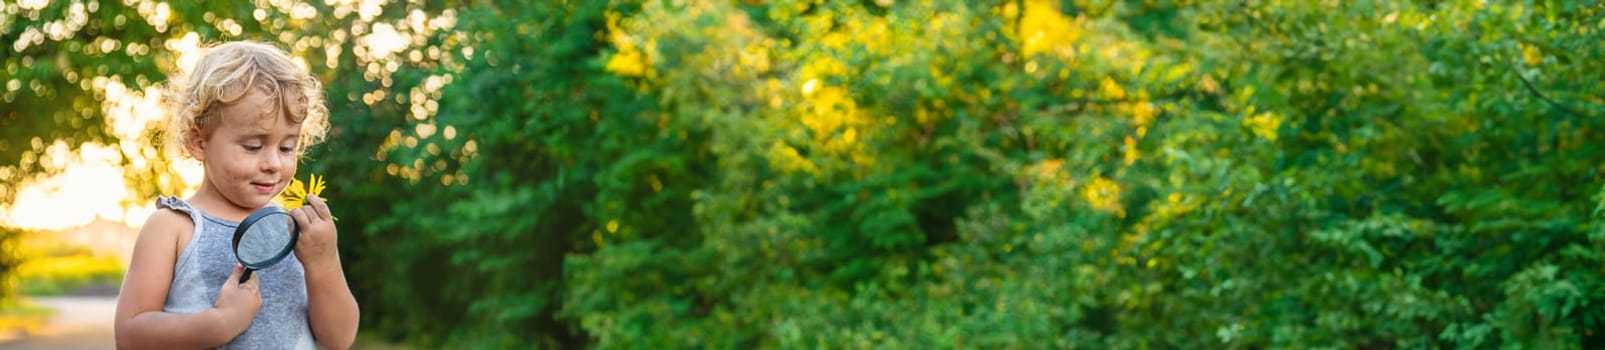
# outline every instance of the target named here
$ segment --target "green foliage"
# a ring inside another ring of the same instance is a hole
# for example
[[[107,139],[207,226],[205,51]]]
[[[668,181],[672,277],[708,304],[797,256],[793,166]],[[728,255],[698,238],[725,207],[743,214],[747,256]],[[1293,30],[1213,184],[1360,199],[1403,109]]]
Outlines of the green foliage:
[[[1605,8],[1596,3],[1146,1],[778,1],[727,2],[619,1],[387,5],[373,17],[247,25],[239,36],[204,31],[213,20],[185,23],[208,39],[262,36],[294,47],[328,83],[335,130],[309,167],[329,176],[343,231],[342,251],[370,333],[427,346],[657,347],[1140,348],[1594,348],[1602,345],[1605,231],[1597,217],[1605,204],[1594,141],[1602,137],[1601,34]],[[354,40],[378,23],[416,22],[451,17],[450,28],[409,31],[417,46],[376,58]],[[178,19],[209,11],[250,19],[250,9],[174,7]],[[64,124],[34,124],[14,130],[60,130]],[[15,42],[20,29],[1,31],[0,42]],[[311,36],[343,39],[296,45]],[[138,68],[108,70],[123,79]]]
[[[14,277],[18,292],[24,295],[53,295],[72,292],[85,288],[115,288],[121,284],[125,264],[117,257],[105,252],[96,252],[89,248],[73,245],[54,239],[56,232],[35,232],[23,234],[20,240],[20,249],[8,254],[21,263],[15,269],[14,274],[6,274]]]
[[[18,292],[19,288],[16,271],[21,262],[19,261],[20,251],[19,244],[21,240],[22,231],[11,227],[0,226],[0,309],[11,309],[19,304]]]
[[[670,115],[667,129],[708,137],[686,139],[719,165],[706,182],[666,182],[662,191],[689,186],[695,227],[664,230],[638,216],[592,218],[632,230],[568,261],[569,296],[564,307],[604,348],[658,344],[801,347],[816,344],[909,347],[1003,346],[1130,347],[1482,347],[1491,346],[1580,347],[1592,342],[1601,314],[1586,308],[1600,298],[1588,190],[1599,183],[1591,147],[1597,90],[1582,83],[1598,74],[1575,48],[1597,36],[1598,8],[1456,4],[1056,4],[1043,2],[863,4],[779,2],[740,6],[644,3],[619,26],[641,49],[614,37],[615,57],[646,57],[645,74],[621,68]]]

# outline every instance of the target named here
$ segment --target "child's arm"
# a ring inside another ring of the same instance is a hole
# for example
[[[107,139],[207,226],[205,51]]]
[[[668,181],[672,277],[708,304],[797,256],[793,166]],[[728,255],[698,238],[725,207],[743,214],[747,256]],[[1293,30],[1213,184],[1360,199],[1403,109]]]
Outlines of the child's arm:
[[[337,230],[332,220],[332,216],[325,202],[315,195],[308,195],[308,205],[292,210],[291,215],[302,228],[302,234],[295,247],[297,257],[302,262],[305,272],[308,295],[308,316],[313,335],[319,344],[328,349],[347,349],[353,344],[356,335],[360,316],[358,306],[344,276],[337,248]]]
[[[192,230],[194,226],[189,217],[173,211],[162,210],[152,214],[139,233],[118,300],[114,324],[117,347],[121,349],[178,348],[207,348],[223,345],[247,328],[260,306],[261,300],[257,287],[258,279],[252,279],[242,286],[237,283],[242,269],[237,265],[233,274],[222,287],[215,307],[201,313],[187,314],[166,313],[162,311],[173,276],[174,267],[179,253],[179,233],[183,230]]]

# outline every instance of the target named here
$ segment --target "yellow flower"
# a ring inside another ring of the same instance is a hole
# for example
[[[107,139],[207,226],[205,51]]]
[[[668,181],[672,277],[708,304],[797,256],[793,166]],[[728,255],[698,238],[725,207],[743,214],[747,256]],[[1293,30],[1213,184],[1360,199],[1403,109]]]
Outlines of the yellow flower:
[[[307,203],[307,199],[308,195],[319,195],[321,199],[321,193],[325,188],[325,183],[322,177],[315,174],[311,174],[308,181],[310,185],[304,183],[297,179],[292,178],[292,181],[283,192],[282,191],[276,200],[287,210],[292,210],[300,207]],[[324,201],[329,201],[325,197]]]

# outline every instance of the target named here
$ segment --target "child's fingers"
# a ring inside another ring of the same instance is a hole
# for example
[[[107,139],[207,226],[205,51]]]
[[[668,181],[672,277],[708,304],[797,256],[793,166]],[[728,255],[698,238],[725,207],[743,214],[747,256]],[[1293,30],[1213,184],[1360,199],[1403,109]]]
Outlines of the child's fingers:
[[[251,277],[244,283],[239,286],[242,288],[251,291],[257,291],[259,286],[259,282],[261,279],[261,273],[253,273]]]
[[[234,286],[239,284],[239,280],[244,270],[242,264],[236,263],[229,278],[225,282],[225,286]]]
[[[314,195],[308,195],[310,206],[315,210],[320,219],[329,221],[332,215],[325,201],[320,196]]]
[[[247,281],[243,283],[240,282],[240,278],[245,271],[245,269],[241,264],[236,263],[231,274],[225,282],[225,287],[245,288],[246,289],[254,290],[258,287],[259,274],[255,274]]]
[[[307,208],[303,207],[304,208],[298,208],[289,212],[290,216],[295,220],[296,224],[304,229],[312,224],[311,218],[306,212]]]

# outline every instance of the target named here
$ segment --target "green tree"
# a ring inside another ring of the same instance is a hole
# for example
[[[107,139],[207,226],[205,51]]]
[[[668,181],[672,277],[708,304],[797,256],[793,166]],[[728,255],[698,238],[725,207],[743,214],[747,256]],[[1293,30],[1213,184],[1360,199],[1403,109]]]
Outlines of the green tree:
[[[1593,348],[1601,345],[1604,235],[1596,216],[1605,203],[1594,141],[1601,137],[1600,34],[1605,16],[1597,3],[1145,1],[841,1],[777,0],[387,4],[373,9],[341,4],[239,5],[170,6],[168,21],[145,21],[158,5],[99,4],[95,21],[62,37],[48,31],[71,27],[71,3],[28,9],[8,4],[0,43],[30,43],[5,55],[8,83],[0,164],[9,181],[49,173],[35,159],[55,142],[122,142],[98,117],[96,76],[141,89],[164,79],[176,57],[164,45],[193,31],[203,41],[256,38],[287,46],[327,83],[335,126],[329,143],[313,153],[311,172],[327,173],[345,234],[342,248],[369,334],[428,347],[972,347],[1217,348],[1498,347]],[[158,162],[138,178],[151,195],[168,191]],[[391,32],[405,39],[400,47],[370,40]]]

